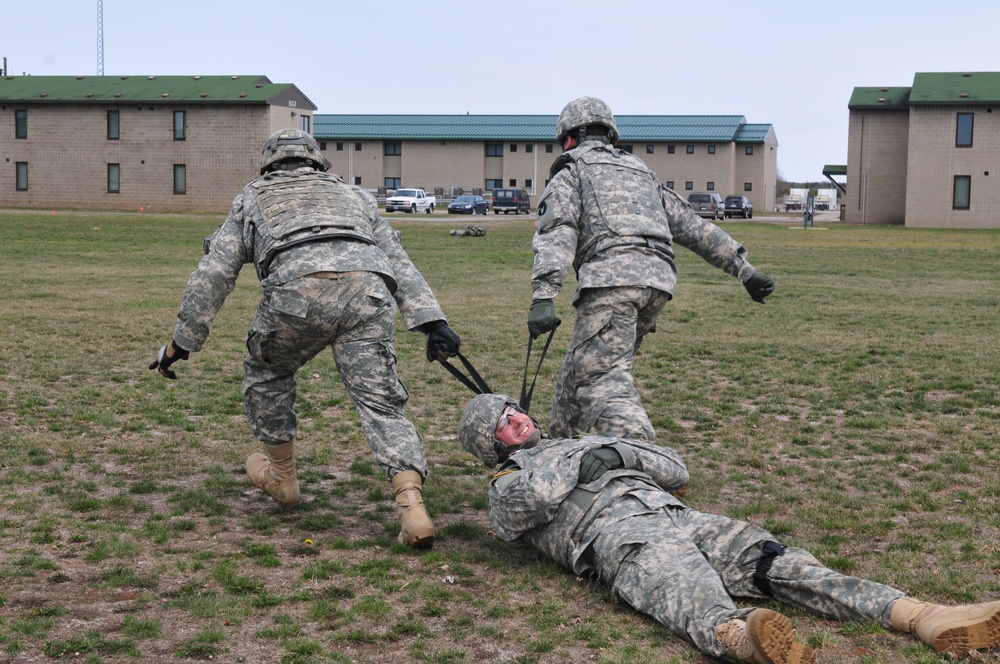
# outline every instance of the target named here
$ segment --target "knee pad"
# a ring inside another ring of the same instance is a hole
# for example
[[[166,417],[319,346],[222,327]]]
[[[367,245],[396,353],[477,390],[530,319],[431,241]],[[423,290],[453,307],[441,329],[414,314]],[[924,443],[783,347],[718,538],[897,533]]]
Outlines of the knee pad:
[[[772,541],[767,541],[763,543],[761,556],[756,560],[757,564],[753,576],[753,581],[754,585],[760,592],[769,597],[774,596],[767,575],[776,557],[784,555],[786,547],[778,542]]]

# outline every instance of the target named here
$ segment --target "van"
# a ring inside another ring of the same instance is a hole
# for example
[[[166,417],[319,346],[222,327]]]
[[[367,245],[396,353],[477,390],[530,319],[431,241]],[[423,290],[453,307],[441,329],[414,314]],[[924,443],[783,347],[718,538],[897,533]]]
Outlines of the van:
[[[506,214],[512,211],[516,214],[521,213],[526,214],[530,214],[530,198],[526,190],[522,189],[496,189],[493,194],[492,201],[493,213],[498,214],[502,211]]]
[[[720,194],[709,192],[693,193],[689,195],[688,202],[695,213],[704,218],[717,219],[723,219],[725,214],[725,207],[723,199]]]

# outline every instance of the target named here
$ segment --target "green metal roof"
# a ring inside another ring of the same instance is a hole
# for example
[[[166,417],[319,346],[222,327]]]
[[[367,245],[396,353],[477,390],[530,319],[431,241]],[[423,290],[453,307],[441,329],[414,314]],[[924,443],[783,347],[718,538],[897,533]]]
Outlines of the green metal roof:
[[[554,141],[557,115],[383,115],[361,114],[314,114],[313,134],[319,140],[352,139],[393,140],[475,140]],[[727,141],[762,142],[771,129],[771,125],[747,125],[744,116],[641,116],[623,115],[615,117],[621,136],[620,142],[637,141]]]
[[[963,73],[916,73],[910,99],[910,105],[937,104],[968,104],[989,103],[994,104],[1000,102],[1000,72],[965,72]]]
[[[71,103],[114,103],[119,102],[164,103],[168,102],[199,103],[234,103],[265,104],[290,88],[301,94],[293,84],[274,84],[265,76],[251,75],[247,76],[8,76],[0,78],[0,101],[8,103],[22,102]],[[310,101],[311,110],[315,110],[315,105]]]
[[[873,108],[886,108],[907,109],[910,97],[911,87],[855,87],[848,105],[848,109]]]
[[[829,165],[824,165],[822,172],[823,175],[847,175],[847,165]]]

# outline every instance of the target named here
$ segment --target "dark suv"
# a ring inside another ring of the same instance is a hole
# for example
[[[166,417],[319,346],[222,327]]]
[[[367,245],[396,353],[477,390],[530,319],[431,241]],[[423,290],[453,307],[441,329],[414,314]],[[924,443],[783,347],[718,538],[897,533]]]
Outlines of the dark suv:
[[[752,219],[753,215],[753,210],[751,201],[745,196],[739,195],[726,196],[725,203],[725,218],[729,218],[739,216],[745,219]]]
[[[493,194],[492,199],[492,206],[495,214],[499,214],[502,210],[506,214],[512,211],[516,214],[530,214],[530,198],[526,190],[522,189],[496,189]]]

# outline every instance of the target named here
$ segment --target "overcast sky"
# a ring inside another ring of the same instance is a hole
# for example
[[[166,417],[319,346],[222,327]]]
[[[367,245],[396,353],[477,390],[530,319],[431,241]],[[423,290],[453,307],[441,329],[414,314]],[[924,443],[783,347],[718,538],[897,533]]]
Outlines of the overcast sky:
[[[1000,71],[997,31],[1000,21],[1000,3],[989,1],[905,2],[841,0],[827,3],[778,0],[768,2],[641,0],[510,0],[347,1],[180,0],[152,3],[145,0],[103,0],[104,75],[265,75],[276,83],[293,83],[325,113],[557,114],[568,100],[585,95],[603,98],[617,115],[741,115],[749,122],[772,124],[779,143],[778,174],[792,181],[821,181],[824,164],[847,164],[848,102],[855,86],[911,86],[915,72]],[[12,75],[97,75],[98,0],[31,0],[8,12],[0,54]]]

